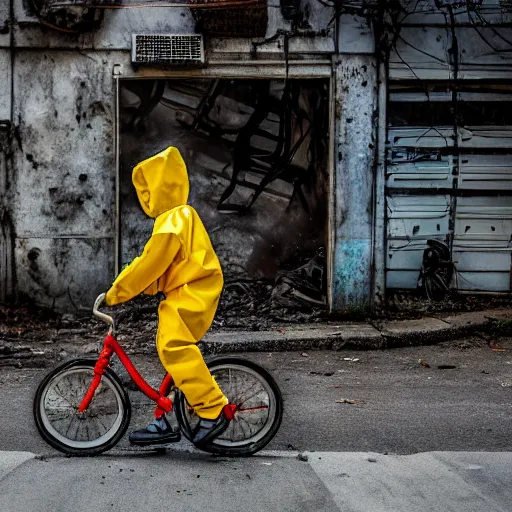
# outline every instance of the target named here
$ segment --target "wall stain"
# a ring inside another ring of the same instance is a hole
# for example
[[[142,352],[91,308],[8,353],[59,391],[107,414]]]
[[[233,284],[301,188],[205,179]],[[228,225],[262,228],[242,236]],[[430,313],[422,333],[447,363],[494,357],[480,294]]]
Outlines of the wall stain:
[[[32,164],[32,168],[35,170],[37,170],[39,166],[39,163],[35,161],[33,155],[29,153],[26,154],[26,159]]]

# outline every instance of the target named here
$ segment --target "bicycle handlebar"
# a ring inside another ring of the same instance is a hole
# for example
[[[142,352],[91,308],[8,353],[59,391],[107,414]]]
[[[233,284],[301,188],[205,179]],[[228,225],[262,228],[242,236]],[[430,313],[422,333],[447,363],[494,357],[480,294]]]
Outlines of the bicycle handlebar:
[[[99,319],[110,325],[113,330],[114,326],[114,319],[110,316],[106,314],[99,311],[98,309],[101,304],[104,301],[106,293],[101,293],[96,299],[93,308],[93,315]]]

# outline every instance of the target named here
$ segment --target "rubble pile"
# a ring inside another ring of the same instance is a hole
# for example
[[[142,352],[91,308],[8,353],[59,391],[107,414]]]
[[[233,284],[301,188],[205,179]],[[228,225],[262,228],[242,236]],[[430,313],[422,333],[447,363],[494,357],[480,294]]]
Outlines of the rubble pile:
[[[293,300],[282,300],[280,295],[276,301],[276,291],[277,287],[272,280],[253,279],[243,276],[227,278],[214,323],[212,328],[238,328],[252,330],[262,330],[278,323],[299,323],[318,322],[327,320],[326,306],[322,303],[312,304],[300,298]]]
[[[61,316],[55,312],[35,305],[7,306],[0,304],[0,340],[18,339],[19,337],[27,332],[45,330],[51,328],[58,328],[61,323]]]

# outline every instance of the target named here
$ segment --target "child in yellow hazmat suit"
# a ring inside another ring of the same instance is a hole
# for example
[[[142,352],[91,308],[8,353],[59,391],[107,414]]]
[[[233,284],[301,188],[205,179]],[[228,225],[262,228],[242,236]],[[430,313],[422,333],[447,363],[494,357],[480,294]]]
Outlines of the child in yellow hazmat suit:
[[[144,212],[155,219],[152,235],[144,248],[142,255],[136,258],[120,273],[107,293],[105,301],[109,305],[115,305],[131,299],[141,293],[152,294],[163,292],[165,296],[158,309],[159,320],[156,345],[159,357],[166,370],[173,376],[176,386],[182,391],[200,419],[193,438],[194,444],[206,443],[219,436],[227,427],[229,422],[222,412],[224,406],[228,401],[212,377],[196,344],[208,330],[213,320],[223,285],[223,277],[219,261],[213,249],[208,235],[196,211],[187,204],[189,188],[186,166],[178,150],[174,147],[170,147],[140,163],[133,169],[132,180]],[[179,432],[173,430],[166,418],[162,415],[144,429],[130,433],[130,442],[138,445],[167,443],[179,440]]]

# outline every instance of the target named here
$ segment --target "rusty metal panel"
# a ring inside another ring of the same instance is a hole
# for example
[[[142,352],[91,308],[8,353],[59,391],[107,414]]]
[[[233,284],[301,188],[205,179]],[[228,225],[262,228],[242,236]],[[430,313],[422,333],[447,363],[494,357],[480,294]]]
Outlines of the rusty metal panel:
[[[402,290],[412,289],[416,288],[418,280],[419,275],[419,271],[417,269],[411,270],[402,270],[398,271],[387,269],[386,272],[386,287],[389,289],[404,289]]]
[[[461,290],[484,291],[509,291],[511,279],[512,225],[512,133],[510,86],[505,83],[469,84],[453,92],[448,85],[431,85],[426,92],[408,84],[394,86],[390,96],[390,121],[396,125],[389,127],[387,165],[388,226],[387,287],[415,288],[422,261],[422,254],[428,237],[453,242],[451,255],[457,271],[452,285]],[[438,233],[428,217],[432,212],[431,198],[439,197],[439,190],[444,191],[447,209],[446,222],[440,224]],[[417,127],[424,122],[433,126]],[[407,192],[415,195],[399,196]],[[419,218],[418,210],[425,218]]]
[[[81,305],[89,308],[95,297],[107,287],[113,275],[113,260],[112,241],[108,239],[78,239],[70,238],[64,239],[33,238],[29,239],[17,239],[15,249],[18,293],[26,295],[36,302],[52,306],[59,310],[73,310]]]
[[[416,288],[419,275],[419,269],[421,266],[423,252],[427,245],[427,239],[416,239],[412,241],[396,240],[388,240],[387,244],[386,263],[386,284],[387,288],[402,289],[411,289]]]
[[[434,127],[393,127],[389,129],[388,140],[390,149],[399,148],[411,148],[415,149],[426,148],[445,148],[454,147],[455,131],[453,127],[439,126]],[[467,127],[458,127],[458,145],[460,149],[482,149],[486,148],[499,149],[506,149],[512,147],[512,126],[471,126]]]
[[[455,237],[454,242],[459,250],[466,248],[470,251],[476,247],[482,249],[488,248],[491,250],[511,248],[512,228],[512,201],[510,197],[484,197],[458,197],[455,220]],[[466,241],[470,245],[465,245]]]
[[[453,156],[449,155],[443,155],[435,150],[427,151],[429,150],[418,151],[414,149],[405,148],[390,151],[386,175],[386,187],[391,188],[427,188],[431,189],[450,188],[452,182]]]
[[[455,235],[465,236],[469,239],[483,235],[490,237],[495,240],[509,240],[512,232],[512,201],[510,197],[476,197],[462,197],[458,198],[455,224]]]
[[[457,289],[463,291],[468,291],[479,292],[483,291],[490,292],[511,292],[510,281],[510,269],[509,272],[493,272],[489,271],[483,272],[457,272],[454,285]]]
[[[352,53],[367,54],[371,54],[375,52],[375,40],[372,27],[368,20],[364,17],[346,14],[340,16],[338,43],[340,53],[345,54]]]
[[[455,221],[455,230],[453,248],[453,258],[457,271],[458,282],[456,284],[459,289],[464,290],[510,291],[511,256],[512,252],[512,197],[487,197],[462,197],[458,199]]]
[[[512,21],[512,13],[509,8],[507,9],[503,0],[468,1],[452,2],[454,19],[457,24],[469,24],[477,17],[473,10],[477,9],[479,14],[489,23],[504,23]],[[443,25],[447,24],[446,10],[442,11],[438,6],[439,2],[435,0],[420,0],[414,3],[414,13],[407,16],[405,22],[408,26],[415,25],[420,26]]]
[[[477,32],[473,26],[467,27],[458,27],[454,29],[455,34],[459,48],[465,50],[459,53],[459,63],[457,74],[459,79],[479,79],[483,78],[508,79],[512,77],[512,57],[509,43],[512,39],[512,28],[500,26],[479,26]]]
[[[458,131],[459,139],[459,147],[462,149],[482,149],[486,148],[499,149],[507,149],[512,148],[512,126],[470,126],[466,127],[460,127]],[[511,108],[507,104],[504,108]]]
[[[388,132],[388,143],[390,149],[401,148],[411,148],[415,149],[424,148],[440,148],[453,147],[455,132],[453,127],[391,127]]]
[[[448,195],[430,196],[402,195],[404,196],[393,196],[388,198],[387,208],[388,218],[388,239],[395,239],[408,240],[424,238],[428,238],[432,236],[438,236],[447,233],[450,208],[450,199]]]
[[[445,239],[446,235],[449,231],[450,205],[450,195],[427,196],[423,195],[395,195],[387,198],[387,247],[386,284],[387,288],[416,288],[423,251],[426,247],[426,241],[431,238]]]
[[[459,189],[481,190],[512,191],[512,154],[495,154],[491,155],[475,154],[460,155],[459,162],[459,170],[458,185]]]

